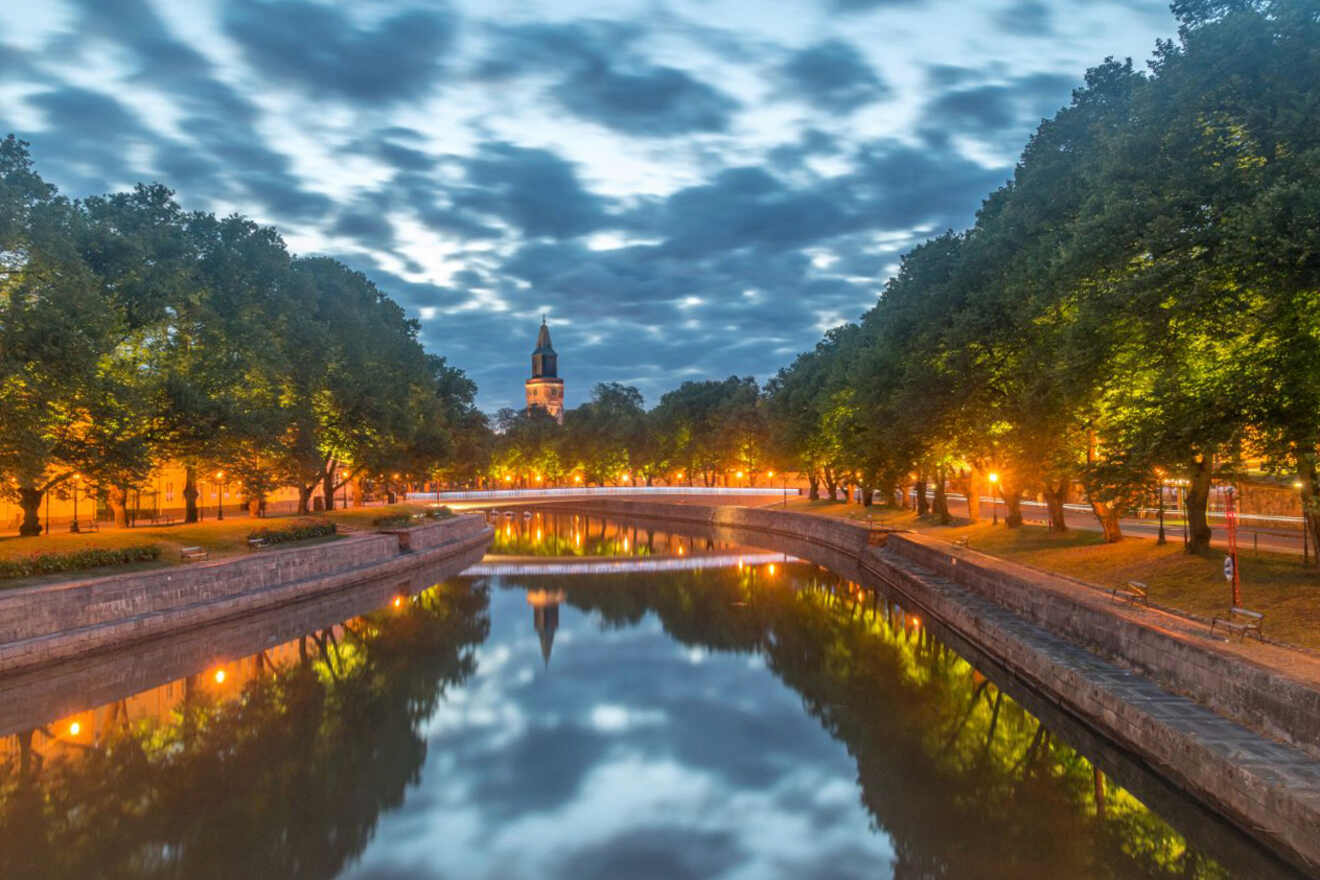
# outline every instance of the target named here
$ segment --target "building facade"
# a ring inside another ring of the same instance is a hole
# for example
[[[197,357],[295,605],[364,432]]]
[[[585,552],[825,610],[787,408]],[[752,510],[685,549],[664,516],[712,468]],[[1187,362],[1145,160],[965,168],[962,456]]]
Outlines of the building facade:
[[[557,354],[552,346],[548,326],[544,317],[539,332],[536,347],[532,354],[532,376],[525,383],[527,408],[540,407],[562,424],[563,418],[564,382],[557,374]]]

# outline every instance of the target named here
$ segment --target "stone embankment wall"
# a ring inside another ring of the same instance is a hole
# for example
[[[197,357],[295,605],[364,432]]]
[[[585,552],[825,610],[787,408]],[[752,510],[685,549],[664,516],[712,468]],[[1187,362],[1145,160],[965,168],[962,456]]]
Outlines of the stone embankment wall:
[[[1094,586],[965,550],[915,533],[880,532],[852,522],[775,510],[604,500],[572,508],[601,514],[685,524],[741,542],[791,553],[888,593],[1082,723],[1129,751],[1177,786],[1206,803],[1251,836],[1311,871],[1320,870],[1320,705],[1319,677],[1255,661],[1234,646],[1207,639],[1204,627],[1157,612],[1123,608]],[[1311,657],[1283,657],[1305,673],[1314,672]],[[1264,645],[1257,653],[1282,652]]]
[[[0,672],[70,659],[94,650],[116,646],[273,607],[350,587],[372,578],[402,577],[422,566],[432,570],[440,580],[479,560],[494,531],[478,516],[462,516],[394,533],[355,536],[312,546],[257,551],[247,556],[85,580],[0,591]]]

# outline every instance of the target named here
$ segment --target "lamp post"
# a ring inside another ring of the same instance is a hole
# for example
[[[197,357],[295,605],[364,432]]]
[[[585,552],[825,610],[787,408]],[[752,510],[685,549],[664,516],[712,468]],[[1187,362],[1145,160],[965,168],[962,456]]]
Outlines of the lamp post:
[[[1309,513],[1306,508],[1304,496],[1302,494],[1303,485],[1302,481],[1298,480],[1293,483],[1293,487],[1298,491],[1302,514],[1303,558],[1304,567],[1309,564]],[[1319,561],[1320,559],[1320,548],[1317,548],[1317,555]]]
[[[348,506],[347,493],[347,486],[346,482],[347,478],[347,472],[340,469],[339,476],[341,484],[342,493],[341,508],[346,510]]]
[[[218,471],[215,475],[217,487],[217,520],[224,520],[223,506],[224,486],[223,480],[224,476],[224,471]]]
[[[992,525],[997,525],[998,521],[997,514],[999,495],[998,490],[999,476],[996,472],[992,472],[987,476],[992,486]]]
[[[81,479],[80,474],[73,474],[73,495],[74,511],[73,520],[70,526],[70,533],[79,533],[80,529],[78,513],[78,490]]]
[[[1165,480],[1163,474],[1159,474],[1158,493],[1158,516],[1159,524],[1157,541],[1157,545],[1162,545],[1166,544],[1165,520],[1165,505],[1164,496]]]

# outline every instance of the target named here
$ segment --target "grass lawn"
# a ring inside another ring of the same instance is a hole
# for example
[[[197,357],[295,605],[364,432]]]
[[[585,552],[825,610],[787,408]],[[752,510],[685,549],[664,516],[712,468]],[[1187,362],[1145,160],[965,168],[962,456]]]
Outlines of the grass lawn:
[[[943,526],[906,510],[870,508],[872,522],[898,528],[909,528],[948,540],[967,535],[969,548],[1111,588],[1133,579],[1147,584],[1153,602],[1206,618],[1225,613],[1231,602],[1230,588],[1223,576],[1223,550],[1213,550],[1202,556],[1187,555],[1177,537],[1160,547],[1153,538],[1128,537],[1116,544],[1104,544],[1098,532],[1073,531],[1060,536],[1036,525],[1012,530],[986,523]],[[1303,566],[1299,555],[1262,552],[1257,554],[1249,550],[1239,551],[1242,605],[1266,614],[1264,629],[1270,638],[1320,651],[1320,568]],[[855,505],[791,498],[787,509],[866,521],[868,509]]]
[[[209,550],[212,559],[249,553],[246,541],[251,531],[263,529],[278,530],[300,518],[292,516],[277,516],[261,519],[234,517],[221,521],[210,519],[198,524],[165,526],[146,526],[130,529],[115,529],[77,534],[57,531],[36,538],[0,537],[0,561],[33,555],[66,553],[92,548],[118,548],[154,544],[162,550],[159,560],[57,573],[32,577],[0,579],[0,589],[114,574],[181,564],[179,549],[184,546],[200,546]],[[340,531],[371,531],[375,519],[421,512],[427,508],[423,505],[395,505],[384,507],[360,508],[313,514],[311,519],[329,519],[340,526]],[[281,548],[337,540],[338,535],[279,545]]]

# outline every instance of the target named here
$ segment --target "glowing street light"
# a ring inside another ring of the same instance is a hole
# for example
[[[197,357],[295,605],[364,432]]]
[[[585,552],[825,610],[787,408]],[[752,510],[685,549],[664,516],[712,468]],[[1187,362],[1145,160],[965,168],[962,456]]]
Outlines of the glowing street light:
[[[76,737],[81,733],[81,724],[77,721],[75,721],[70,724],[68,729],[70,735]]]
[[[223,520],[224,516],[223,509],[224,483],[223,484],[224,475],[224,471],[216,471],[215,478],[218,487],[217,494],[217,520]]]
[[[991,472],[988,476],[989,481],[992,485],[992,497],[993,501],[992,514],[992,525],[997,525],[998,489],[999,476],[997,472]]]
[[[226,673],[224,669],[217,669],[213,677],[216,684],[223,684],[226,678]]]

